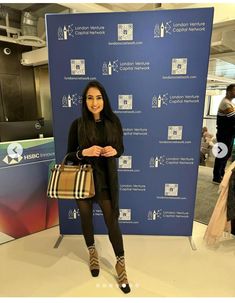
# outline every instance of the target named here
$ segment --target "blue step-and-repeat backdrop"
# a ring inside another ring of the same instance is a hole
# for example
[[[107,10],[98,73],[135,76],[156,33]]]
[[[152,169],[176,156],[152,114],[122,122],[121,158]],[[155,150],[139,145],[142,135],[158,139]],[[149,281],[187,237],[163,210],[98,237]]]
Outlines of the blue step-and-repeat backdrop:
[[[119,117],[123,125],[125,152],[118,160],[120,191],[120,224],[124,234],[180,235],[187,236],[192,234],[201,132],[213,16],[213,8],[174,10],[122,13],[47,15],[47,28],[51,90],[52,95],[56,161],[60,163],[66,152],[68,131],[71,123],[81,112],[81,94],[89,80],[99,80],[107,90],[114,111]],[[75,201],[59,201],[60,229],[61,234],[81,234],[78,210]],[[106,233],[101,210],[95,204],[94,212],[95,233]]]

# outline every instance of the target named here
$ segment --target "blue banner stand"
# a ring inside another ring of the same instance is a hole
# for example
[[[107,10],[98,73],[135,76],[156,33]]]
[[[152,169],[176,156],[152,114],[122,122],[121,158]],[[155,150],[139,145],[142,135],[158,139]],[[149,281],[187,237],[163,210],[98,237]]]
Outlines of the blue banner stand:
[[[203,8],[201,9],[191,9],[117,13],[77,14],[66,15],[50,14],[46,16],[51,90],[53,110],[56,162],[60,163],[66,151],[68,131],[72,121],[81,114],[81,92],[88,81],[97,80],[103,84],[107,91],[113,110],[120,118],[123,128],[125,152],[118,160],[120,203],[120,214],[119,221],[124,234],[183,236],[189,237],[191,248],[196,250],[192,235],[202,123],[213,20],[213,8]],[[59,247],[64,235],[81,234],[78,210],[74,201],[63,203],[59,200],[60,237],[54,246]],[[94,224],[97,235],[106,232],[101,211],[94,206]]]

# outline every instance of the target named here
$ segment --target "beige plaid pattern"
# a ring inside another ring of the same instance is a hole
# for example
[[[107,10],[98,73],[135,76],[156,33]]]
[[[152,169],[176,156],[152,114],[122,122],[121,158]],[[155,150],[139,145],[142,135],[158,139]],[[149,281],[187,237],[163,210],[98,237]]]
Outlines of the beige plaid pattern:
[[[93,170],[90,164],[86,164],[77,166],[61,165],[56,164],[52,170],[49,180],[48,184],[47,193],[48,197],[52,198],[67,199],[84,199],[93,197],[95,195],[95,191],[93,175]]]

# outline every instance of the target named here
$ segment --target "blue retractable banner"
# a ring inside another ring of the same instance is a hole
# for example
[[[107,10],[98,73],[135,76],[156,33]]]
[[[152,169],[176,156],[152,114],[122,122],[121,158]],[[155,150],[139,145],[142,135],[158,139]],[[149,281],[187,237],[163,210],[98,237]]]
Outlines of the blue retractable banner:
[[[97,80],[103,84],[107,91],[113,110],[119,117],[123,127],[125,152],[118,160],[120,199],[120,224],[124,234],[180,235],[187,236],[192,234],[201,132],[213,17],[213,8],[170,10],[139,12],[87,14],[47,15],[47,28],[51,93],[52,97],[56,160],[60,163],[66,152],[68,132],[71,122],[81,114],[81,98],[82,92],[88,81]],[[60,229],[61,234],[80,234],[79,213],[75,201],[59,201]],[[106,233],[101,210],[95,204],[93,213],[96,233]]]

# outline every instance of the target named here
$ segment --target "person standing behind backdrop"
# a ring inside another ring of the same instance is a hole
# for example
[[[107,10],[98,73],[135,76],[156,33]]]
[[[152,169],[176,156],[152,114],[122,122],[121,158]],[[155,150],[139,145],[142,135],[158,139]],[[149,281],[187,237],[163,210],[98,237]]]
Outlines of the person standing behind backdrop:
[[[235,98],[235,84],[230,84],[226,89],[226,96],[222,100],[219,106],[217,117],[217,132],[216,136],[217,140],[217,143],[223,143],[227,146],[228,150],[227,154],[222,158],[216,157],[214,165],[213,176],[213,183],[219,184],[223,178],[227,161],[231,155],[235,136],[235,107],[232,103],[232,99]]]
[[[121,290],[125,293],[130,293],[130,288],[125,267],[123,240],[118,221],[119,214],[118,195],[119,191],[116,158],[120,157],[124,150],[123,143],[123,133],[121,124],[118,118],[112,111],[107,94],[103,86],[97,81],[92,81],[87,84],[84,90],[82,98],[82,116],[74,121],[71,126],[69,132],[67,154],[69,152],[68,161],[88,163],[92,165],[93,169],[96,196],[92,199],[80,200],[76,201],[80,212],[81,224],[82,230],[89,253],[90,260],[89,265],[92,276],[98,276],[100,269],[98,255],[95,245],[93,223],[93,203],[97,201],[103,213],[108,232],[109,238],[116,256],[117,262],[115,266],[118,278],[118,283]]]

